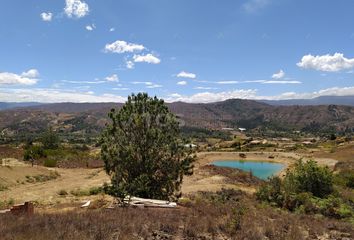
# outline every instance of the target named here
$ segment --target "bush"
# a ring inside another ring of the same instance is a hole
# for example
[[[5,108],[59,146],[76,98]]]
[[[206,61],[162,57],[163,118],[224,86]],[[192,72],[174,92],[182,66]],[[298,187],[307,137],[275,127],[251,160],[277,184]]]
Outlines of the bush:
[[[335,183],[341,186],[350,188],[354,189],[354,170],[348,169],[344,170],[342,170],[337,174],[335,175],[334,180]]]
[[[258,200],[269,202],[276,206],[280,207],[283,205],[284,195],[282,191],[282,182],[280,178],[278,177],[271,177],[266,183],[262,184],[256,193],[256,196]]]
[[[322,198],[327,196],[333,192],[333,175],[331,171],[326,167],[322,167],[317,165],[316,161],[310,160],[305,162],[301,161],[298,161],[293,170],[287,172],[284,181],[284,189],[287,194],[294,193],[296,194],[306,192],[312,193],[316,197]]]
[[[257,190],[256,195],[257,199],[271,204],[271,205],[302,213],[319,213],[325,216],[335,218],[350,218],[354,216],[352,206],[347,204],[340,198],[333,195],[333,176],[328,168],[319,166],[313,161],[309,161],[305,163],[299,161],[293,170],[288,171],[283,181],[280,178],[276,177],[271,178]],[[348,184],[345,176],[352,176],[348,174],[346,175],[341,175],[340,182],[344,184]]]
[[[46,160],[45,158],[43,165],[46,167],[56,167],[57,165],[57,160],[52,158],[47,158]]]

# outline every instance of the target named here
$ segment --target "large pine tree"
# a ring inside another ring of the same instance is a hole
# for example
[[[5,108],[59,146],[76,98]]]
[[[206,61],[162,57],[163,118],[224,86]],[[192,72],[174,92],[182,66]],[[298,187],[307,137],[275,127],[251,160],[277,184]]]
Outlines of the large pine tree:
[[[112,109],[109,115],[111,123],[106,126],[101,138],[101,154],[105,164],[105,169],[111,178],[111,185],[107,188],[110,194],[121,199],[129,195],[134,196],[167,200],[179,196],[179,192],[184,175],[189,175],[193,173],[193,164],[195,157],[191,148],[186,148],[180,137],[179,123],[176,118],[168,109],[163,100],[156,97],[152,98],[143,92],[138,94],[129,96],[128,100],[122,108],[118,111]]]

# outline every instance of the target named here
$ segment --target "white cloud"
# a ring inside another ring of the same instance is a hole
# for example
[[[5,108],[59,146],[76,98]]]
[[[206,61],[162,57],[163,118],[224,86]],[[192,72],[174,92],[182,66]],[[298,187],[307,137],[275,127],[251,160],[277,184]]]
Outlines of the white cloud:
[[[285,72],[282,70],[281,70],[278,72],[273,74],[272,77],[274,79],[281,79],[285,76]]]
[[[144,50],[145,48],[144,46],[139,44],[129,43],[128,43],[124,41],[118,40],[110,44],[106,44],[105,49],[106,52],[120,53],[131,52],[138,52]]]
[[[341,53],[336,53],[333,55],[328,55],[330,54],[319,56],[314,56],[310,54],[309,55],[305,55],[297,65],[298,66],[305,69],[312,69],[320,71],[331,72],[335,72],[347,69],[351,69],[354,68],[354,58],[350,59],[343,57],[345,56]]]
[[[270,4],[271,0],[248,0],[247,2],[243,4],[243,7],[246,12],[251,13],[255,12],[265,7]]]
[[[144,81],[136,81],[131,83],[136,85],[139,84],[149,85],[153,85],[153,83],[152,82]]]
[[[322,96],[353,96],[354,94],[354,86],[352,87],[335,87],[324,89],[318,91],[303,93],[290,92],[286,92],[276,96],[260,96],[256,98],[258,99],[279,100],[294,99],[310,99]]]
[[[177,77],[182,78],[188,78],[195,79],[197,77],[196,74],[183,71],[181,72],[178,74],[177,73]]]
[[[218,81],[214,83],[219,84],[224,84],[222,85],[227,84],[237,84],[240,82],[238,81]]]
[[[157,84],[154,84],[146,86],[146,88],[152,89],[156,88],[160,88],[163,86],[158,84]]]
[[[89,8],[88,4],[81,0],[66,0],[66,5],[64,9],[65,14],[69,17],[72,18],[72,17],[81,18],[85,16],[89,13]]]
[[[24,72],[20,75],[23,77],[31,78],[35,78],[39,77],[39,73],[37,69],[31,69],[26,72]]]
[[[33,85],[37,83],[38,81],[37,76],[38,78],[39,74],[38,70],[34,69],[30,69],[29,71],[25,72],[24,72],[20,75],[14,73],[4,72],[0,72],[0,85]]]
[[[110,94],[95,95],[92,91],[85,92],[54,89],[37,88],[31,89],[0,89],[0,100],[5,102],[10,100],[16,102],[40,102],[44,103],[67,102],[126,102],[126,97]]]
[[[241,99],[262,100],[275,100],[298,99],[309,99],[322,96],[354,96],[354,86],[352,87],[335,87],[321,90],[313,92],[305,93],[286,92],[278,95],[270,96],[262,96],[258,95],[256,89],[250,89],[246,90],[244,89],[229,91],[212,93],[210,92],[203,92],[188,96],[179,94],[180,93],[174,93],[165,98],[167,102],[171,102],[180,101],[194,103],[204,103],[222,101],[229,99],[237,98]]]
[[[111,88],[114,90],[121,91],[126,91],[131,89],[128,88]]]
[[[181,81],[177,82],[177,85],[187,85],[187,82],[185,81]]]
[[[303,82],[297,81],[284,80],[278,81],[280,80],[268,80],[260,83],[265,84],[300,84]]]
[[[107,82],[105,81],[97,81],[99,80],[95,81],[77,81],[65,80],[61,80],[61,82],[73,84],[102,84]]]
[[[195,87],[194,89],[199,90],[217,90],[218,88],[211,87],[207,87],[197,86],[199,87]]]
[[[48,13],[44,12],[40,14],[41,17],[43,21],[45,21],[50,22],[52,19],[53,14],[50,12],[46,12]]]
[[[141,84],[146,86],[146,88],[151,88],[149,89],[157,88],[161,88],[162,86],[163,85],[156,84],[152,82],[148,81],[134,81],[136,82],[132,82],[132,84],[137,85]]]
[[[144,62],[152,64],[158,64],[162,61],[161,60],[152,54],[148,53],[150,54],[144,55],[134,55],[133,58],[134,62]]]
[[[87,25],[85,28],[87,29],[85,30],[92,31],[95,29],[96,29],[96,28],[95,24],[90,24],[92,25]]]
[[[119,80],[118,76],[116,75],[118,74],[114,74],[110,76],[108,76],[104,79],[110,82],[118,82]]]
[[[111,28],[110,27],[109,32],[114,32],[115,30],[115,28]]]
[[[173,94],[166,98],[166,101],[171,102],[180,101],[194,103],[203,103],[214,102],[223,101],[228,99],[235,98],[246,99],[255,98],[257,90],[251,90],[253,89],[245,90],[241,89],[241,90],[228,91],[216,93],[206,92],[199,93],[189,96],[185,96],[178,94]]]
[[[134,62],[133,62],[129,60],[130,61],[126,61],[126,67],[129,69],[134,69]]]

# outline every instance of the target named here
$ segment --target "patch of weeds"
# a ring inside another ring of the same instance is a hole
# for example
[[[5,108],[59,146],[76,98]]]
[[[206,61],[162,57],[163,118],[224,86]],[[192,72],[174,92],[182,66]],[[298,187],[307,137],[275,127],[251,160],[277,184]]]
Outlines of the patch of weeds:
[[[45,159],[43,164],[45,167],[49,167],[52,168],[57,166],[57,161],[56,159],[48,158],[46,159]]]
[[[5,209],[10,207],[15,204],[13,203],[15,202],[14,199],[10,198],[9,200],[0,201],[0,209]]]
[[[33,176],[26,176],[26,182],[31,183],[41,182],[45,182],[48,181],[53,180],[59,177],[60,175],[59,173],[55,171],[51,171],[48,175],[41,174]]]
[[[1,184],[0,185],[0,192],[3,191],[8,190],[8,187]]]
[[[78,197],[82,196],[86,196],[97,195],[101,193],[104,193],[103,187],[92,187],[88,189],[80,189],[80,188],[70,191],[70,193],[74,196]]]

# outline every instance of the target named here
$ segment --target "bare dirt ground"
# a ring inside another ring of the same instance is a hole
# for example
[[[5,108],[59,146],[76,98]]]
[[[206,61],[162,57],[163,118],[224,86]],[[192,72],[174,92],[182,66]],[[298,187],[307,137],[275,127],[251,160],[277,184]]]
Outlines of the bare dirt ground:
[[[0,167],[0,173],[1,181],[7,183],[9,189],[4,191],[0,191],[0,201],[14,199],[15,203],[20,203],[26,201],[33,201],[43,205],[47,205],[82,201],[85,199],[92,199],[96,197],[88,196],[81,197],[73,196],[70,191],[81,189],[82,190],[87,190],[93,187],[102,186],[103,183],[109,182],[109,178],[106,174],[103,169],[77,169],[47,168],[38,166],[32,167],[28,165],[19,164],[13,161],[13,166]],[[187,194],[199,191],[217,191],[223,188],[230,188],[239,189],[249,193],[253,193],[256,187],[245,184],[229,184],[223,175],[213,175],[203,167],[217,160],[236,160],[241,159],[238,152],[200,152],[198,156],[193,176],[185,177],[181,192]],[[297,153],[251,152],[247,152],[244,160],[251,161],[267,161],[284,163],[288,168],[297,160],[305,156]],[[24,182],[27,176],[33,176],[41,174],[47,175],[51,171],[57,171],[60,175],[57,179],[36,183],[30,183]],[[330,158],[315,158],[319,163],[333,167],[337,161]],[[68,194],[64,196],[59,195],[60,190],[65,190]]]
[[[57,171],[60,175],[57,179],[36,183],[29,183],[19,184],[9,187],[9,190],[1,191],[0,194],[0,200],[14,199],[15,203],[19,203],[27,201],[33,201],[43,205],[52,204],[56,204],[61,202],[65,202],[79,200],[76,197],[69,194],[65,197],[58,195],[59,191],[64,190],[69,193],[70,191],[79,189],[86,190],[92,187],[102,186],[103,183],[109,181],[109,177],[105,173],[103,169],[63,169],[57,168],[48,170],[47,168],[41,167],[34,167],[29,166],[25,167],[14,167],[9,171],[7,167],[0,167],[0,176],[3,176],[2,173],[7,172],[7,179],[14,178],[22,178],[26,175],[33,176],[37,174],[44,174],[49,172],[47,171]]]

